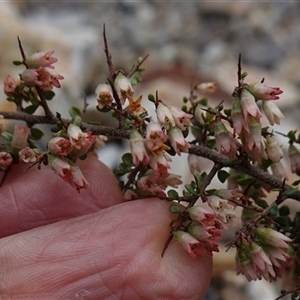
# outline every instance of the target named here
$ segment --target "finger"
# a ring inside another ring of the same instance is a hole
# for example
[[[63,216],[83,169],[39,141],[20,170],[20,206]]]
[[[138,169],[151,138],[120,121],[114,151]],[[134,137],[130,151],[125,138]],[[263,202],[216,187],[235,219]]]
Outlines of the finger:
[[[1,265],[0,274],[1,295],[14,299],[16,295],[31,299],[100,299],[202,299],[209,284],[211,272],[211,259],[207,255],[193,260],[175,241],[170,244],[163,258],[161,256],[162,250],[169,233],[169,225],[171,218],[168,212],[168,203],[153,199],[148,199],[124,203],[96,213],[37,228],[0,240],[0,261]]]
[[[90,155],[87,160],[78,163],[81,168],[83,173],[90,185],[87,190],[81,190],[79,193],[66,182],[53,172],[49,166],[42,166],[42,170],[37,170],[33,168],[24,173],[26,166],[15,167],[6,180],[0,190],[1,207],[0,214],[0,237],[8,235],[60,220],[70,218],[97,211],[100,209],[123,202],[123,198],[119,189],[117,181],[113,174],[103,163],[99,162],[95,155]]]

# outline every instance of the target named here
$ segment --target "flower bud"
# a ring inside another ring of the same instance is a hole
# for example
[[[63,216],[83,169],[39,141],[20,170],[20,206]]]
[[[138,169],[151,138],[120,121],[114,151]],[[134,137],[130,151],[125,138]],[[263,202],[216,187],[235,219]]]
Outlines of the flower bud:
[[[41,67],[47,67],[53,69],[55,68],[51,65],[56,62],[57,62],[57,59],[53,57],[52,56],[55,51],[47,51],[45,52],[39,52],[35,53],[29,57],[27,57],[26,62],[27,66],[31,69],[37,69]]]
[[[262,116],[257,105],[256,104],[255,99],[251,93],[245,89],[243,89],[241,93],[241,104],[243,111],[244,117],[247,123],[250,116],[251,116],[258,122],[260,122],[260,119]]]
[[[278,87],[271,87],[262,83],[254,83],[247,86],[247,90],[254,96],[256,100],[275,100],[279,99],[279,95],[284,92]]]
[[[120,100],[122,105],[124,104],[126,100],[128,95],[132,97],[134,93],[130,80],[120,72],[119,72],[115,80],[114,85],[115,88]]]
[[[276,140],[270,136],[267,137],[266,146],[266,151],[268,155],[268,156],[274,163],[278,163],[281,159],[283,156],[283,152],[281,148],[279,146]]]
[[[133,159],[133,163],[137,166],[139,163],[143,163],[145,166],[149,161],[149,157],[146,150],[144,142],[144,139],[137,130],[132,130],[130,134],[130,147]]]
[[[192,154],[188,154],[188,164],[190,171],[193,175],[197,173],[201,174],[201,158],[199,156]]]
[[[26,125],[22,126],[21,124],[16,124],[18,125],[15,125],[13,138],[11,143],[11,147],[19,150],[25,148],[27,144],[27,140],[30,132],[30,128],[27,126]]]
[[[169,108],[165,105],[161,103],[159,103],[156,110],[158,120],[163,127],[168,130],[170,127],[171,126],[175,126],[175,121]]]
[[[279,125],[281,120],[284,119],[284,116],[280,110],[277,106],[273,101],[263,101],[262,103],[262,107],[265,114],[271,126],[272,125],[273,127],[274,123],[275,123]]]

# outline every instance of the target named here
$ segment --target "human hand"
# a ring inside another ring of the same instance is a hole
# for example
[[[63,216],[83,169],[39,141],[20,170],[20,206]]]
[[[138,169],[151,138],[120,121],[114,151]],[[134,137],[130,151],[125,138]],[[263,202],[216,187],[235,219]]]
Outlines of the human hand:
[[[169,212],[167,202],[155,198],[128,202],[124,201],[114,176],[108,168],[98,161],[93,155],[79,165],[91,187],[79,194],[47,167],[43,166],[41,172],[31,169],[22,174],[27,166],[17,166],[9,175],[0,191],[1,206],[0,213],[0,299],[28,299],[32,300],[49,299],[101,299],[202,299],[210,282],[212,263],[210,257],[204,256],[193,259],[179,244],[171,242],[165,254],[161,257],[162,250],[169,234],[169,224],[172,216]]]

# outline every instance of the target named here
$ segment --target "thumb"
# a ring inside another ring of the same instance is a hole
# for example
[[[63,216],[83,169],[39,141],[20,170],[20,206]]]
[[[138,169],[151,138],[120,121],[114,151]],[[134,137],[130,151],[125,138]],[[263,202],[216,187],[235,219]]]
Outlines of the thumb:
[[[200,299],[204,296],[210,280],[211,270],[211,257],[204,256],[193,259],[175,242],[171,242],[164,256],[161,257],[162,250],[169,234],[169,224],[172,217],[168,211],[168,204],[158,199],[148,199],[119,204],[88,215],[66,220],[36,228],[13,236],[0,239],[0,258],[1,268],[0,272],[1,294],[12,298],[21,295],[26,299],[72,299],[85,296],[89,299],[107,299],[113,297],[120,299]]]

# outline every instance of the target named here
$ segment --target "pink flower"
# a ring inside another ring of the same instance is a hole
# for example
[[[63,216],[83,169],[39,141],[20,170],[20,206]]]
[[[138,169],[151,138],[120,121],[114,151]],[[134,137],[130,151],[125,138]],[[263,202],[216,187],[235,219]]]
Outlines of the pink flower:
[[[146,142],[147,148],[151,151],[155,151],[162,148],[162,147],[164,143],[168,138],[168,137],[163,131],[161,127],[158,123],[152,121],[147,125],[146,132]]]
[[[42,82],[39,77],[40,77],[39,71],[34,69],[25,69],[20,75],[22,82],[23,80],[25,84],[29,86],[40,86],[43,84],[43,80]]]
[[[175,106],[169,106],[169,109],[175,122],[176,126],[180,128],[183,132],[187,127],[192,125],[191,121],[190,119],[194,116],[191,114],[189,114],[183,111],[179,108]]]
[[[6,152],[0,152],[0,169],[1,171],[5,171],[13,162],[13,159],[10,153]]]
[[[49,68],[44,68],[44,72],[49,74],[50,78],[49,82],[52,90],[53,86],[57,88],[60,88],[61,86],[60,82],[59,81],[59,80],[63,80],[65,78],[61,75],[60,75],[55,71]],[[46,90],[46,85],[45,88]]]
[[[187,150],[191,147],[189,143],[185,140],[182,132],[179,128],[175,126],[176,127],[171,127],[168,131],[169,140],[171,145],[174,149],[176,153],[180,156],[181,156],[181,152],[189,153],[187,152],[190,150]]]
[[[70,124],[67,129],[67,133],[73,146],[73,150],[70,154],[71,157],[79,157],[87,153],[92,146],[96,139],[96,136],[92,135],[91,131],[84,133],[82,131],[78,126],[74,124]]]
[[[72,166],[75,171],[72,175],[73,175],[73,179],[71,183],[70,183],[79,193],[81,188],[86,189],[89,187],[89,184],[84,177],[79,167],[75,164],[72,165]]]
[[[25,148],[27,144],[27,140],[30,132],[30,128],[27,125],[23,126],[20,124],[16,124],[14,130],[14,134],[12,139],[11,146],[12,148],[21,149]]]
[[[290,162],[290,165],[292,173],[295,173],[300,170],[300,154],[298,149],[292,144],[291,143],[288,149],[288,153]]]
[[[37,154],[30,148],[28,147],[26,147],[19,151],[19,157],[20,161],[22,161],[26,163],[31,163],[36,162],[37,158]]]
[[[67,182],[74,188],[75,188],[79,193],[81,188],[87,189],[89,185],[88,183],[85,179],[81,171],[77,165],[69,160],[67,161],[53,155],[48,155],[48,159],[51,167],[53,171],[65,181]]]
[[[145,165],[147,165],[149,161],[149,157],[146,149],[144,139],[137,130],[132,130],[130,134],[130,147],[133,158],[133,162],[136,166],[140,163],[142,163]]]
[[[64,138],[60,137],[53,137],[48,143],[47,147],[51,154],[54,154],[62,156],[66,156],[73,150],[72,145],[70,141]]]
[[[111,105],[114,100],[112,89],[110,85],[108,84],[101,84],[99,85],[98,85],[95,91],[96,101],[97,99],[98,104],[98,108],[101,109],[107,105],[111,106]]]
[[[237,266],[237,274],[244,274],[248,281],[260,279],[263,277],[267,279],[269,278],[268,274],[275,275],[275,273],[270,260],[265,253],[261,247],[257,244],[253,242],[249,244],[247,241],[243,241],[242,245],[237,248],[237,254],[236,258]]]
[[[160,123],[164,128],[168,130],[170,127],[171,126],[175,126],[175,121],[171,112],[169,108],[165,105],[160,102],[157,107],[156,110],[157,118]]]
[[[154,195],[158,197],[162,198],[166,197],[164,190],[158,183],[159,178],[152,172],[148,172],[137,181],[137,186],[139,190],[142,195]]]
[[[54,52],[55,51],[47,51],[45,52],[38,52],[27,58],[26,61],[27,66],[31,69],[37,69],[41,67],[47,67],[53,69],[55,68],[51,65],[56,62],[57,62],[57,59],[53,57],[52,56]]]
[[[157,182],[161,188],[166,189],[167,187],[171,187],[176,188],[178,187],[178,185],[182,184],[181,176],[176,174],[169,173],[168,176],[161,178],[159,178]]]
[[[172,234],[176,241],[180,243],[185,250],[189,253],[192,258],[196,258],[198,256],[202,255],[207,254],[207,251],[205,250],[205,246],[190,234],[186,232],[182,231],[173,231]]]
[[[271,126],[272,125],[273,127],[274,123],[275,123],[279,125],[281,120],[284,119],[284,116],[280,110],[274,102],[270,101],[263,101],[262,103],[262,107],[265,114]]]
[[[124,105],[125,102],[127,98],[127,96],[131,96],[132,97],[134,93],[130,80],[120,72],[117,74],[114,84],[115,89],[118,95],[122,105]]]
[[[248,121],[250,116],[251,116],[258,122],[260,122],[260,119],[262,116],[257,105],[256,104],[255,99],[251,93],[245,89],[243,89],[241,95],[241,104],[243,111],[244,117],[247,123]]]
[[[154,153],[150,153],[149,156],[150,159],[149,164],[151,168],[154,172],[157,177],[163,178],[168,176],[169,174],[168,169],[170,169],[170,166],[168,162],[172,161],[171,160],[169,156],[163,151],[161,151]]]
[[[275,100],[279,99],[279,96],[277,96],[283,93],[283,91],[278,87],[271,87],[262,83],[255,83],[248,85],[247,89],[256,99],[257,100]]]
[[[59,80],[64,79],[64,77],[60,75],[56,72],[55,71],[48,68],[40,68],[38,69],[28,69],[24,70],[22,74],[20,75],[25,84],[29,86],[39,86],[42,90],[52,89],[54,85],[54,87],[60,88],[60,85]]]
[[[238,143],[233,136],[232,133],[228,131],[222,122],[223,121],[217,120],[215,126],[215,135],[216,143],[219,153],[227,156],[232,159],[236,157],[238,147]]]
[[[240,99],[236,97],[233,102],[232,106],[231,115],[232,121],[233,123],[234,133],[239,135],[240,136],[244,133],[248,134],[249,132],[248,125],[245,119],[242,106],[241,104],[241,100]]]
[[[246,145],[245,149],[248,154],[252,151],[258,150],[259,152],[261,148],[261,124],[251,117],[250,120],[249,131],[249,135],[246,135],[245,137],[245,141]]]
[[[215,218],[217,217],[215,213],[211,210],[205,208],[199,205],[195,205],[195,206],[188,208],[187,211],[188,212],[191,219],[200,223],[203,221],[216,219]]]
[[[4,83],[4,93],[8,96],[14,96],[15,94],[15,90],[16,88],[20,83],[22,81],[13,79],[11,75],[8,75],[5,80]]]

